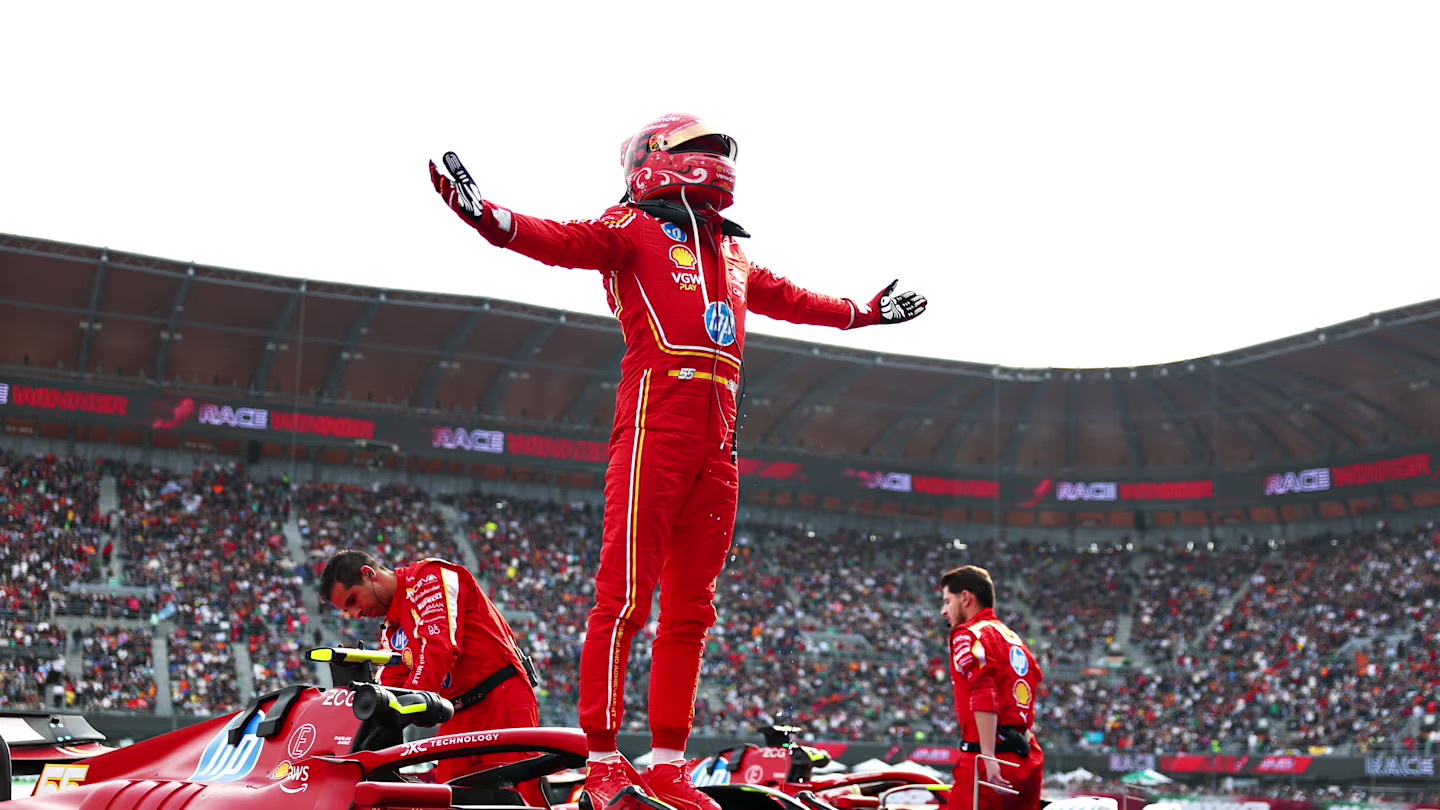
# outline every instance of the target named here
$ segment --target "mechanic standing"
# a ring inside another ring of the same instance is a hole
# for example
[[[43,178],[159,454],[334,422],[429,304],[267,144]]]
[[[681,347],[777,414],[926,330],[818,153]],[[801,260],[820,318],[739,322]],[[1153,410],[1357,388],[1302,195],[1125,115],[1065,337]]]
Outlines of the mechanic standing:
[[[1037,697],[1043,674],[1031,650],[1017,634],[999,620],[994,610],[995,585],[987,569],[965,565],[942,575],[943,613],[950,627],[950,668],[962,743],[959,758],[954,769],[954,785],[950,795],[950,807],[979,810],[1034,810],[1039,808],[1045,754],[1032,731],[1035,718]],[[980,808],[972,808],[977,762],[984,781],[1016,790],[1016,796],[984,786],[980,788]],[[999,758],[1016,765],[1003,766],[993,761],[980,759],[980,755]]]
[[[317,584],[321,596],[350,618],[384,618],[381,648],[402,655],[402,664],[383,668],[380,679],[382,685],[437,692],[455,705],[454,718],[440,727],[440,734],[539,726],[539,710],[533,687],[534,672],[527,656],[519,650],[511,627],[467,569],[433,557],[390,571],[367,552],[347,548],[331,556]],[[525,759],[526,753],[439,760],[435,777],[440,783],[475,770],[478,766]]]
[[[596,594],[581,658],[579,717],[591,753],[586,788],[597,810],[624,799],[652,803],[632,786],[616,745],[623,717],[625,676],[633,638],[645,626],[658,585],[661,608],[650,676],[648,709],[654,762],[644,781],[654,795],[680,810],[719,810],[715,802],[696,790],[682,770],[684,751],[692,727],[704,638],[715,621],[714,588],[730,548],[738,497],[736,419],[747,311],[789,321],[844,329],[908,321],[924,312],[927,300],[914,292],[894,293],[895,281],[864,304],[810,292],[748,260],[737,241],[748,233],[719,214],[734,201],[736,142],[688,114],[657,117],[622,145],[621,162],[626,188],[624,199],[594,220],[563,223],[522,215],[485,200],[454,153],[445,155],[446,175],[429,165],[433,185],[453,211],[491,243],[555,266],[595,270],[626,341],[606,478],[604,528]]]

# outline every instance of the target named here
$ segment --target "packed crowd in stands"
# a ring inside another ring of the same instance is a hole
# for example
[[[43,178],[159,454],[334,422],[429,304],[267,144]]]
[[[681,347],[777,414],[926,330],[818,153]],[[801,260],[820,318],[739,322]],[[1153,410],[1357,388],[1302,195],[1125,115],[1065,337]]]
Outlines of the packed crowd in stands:
[[[13,613],[4,610],[0,615],[0,709],[32,710],[54,705],[46,688],[53,684],[63,685],[66,673],[64,656],[68,639],[64,629],[33,613]]]
[[[282,533],[287,507],[286,487],[278,481],[248,481],[237,464],[209,464],[182,474],[158,468],[128,470],[120,480],[120,508],[116,527],[124,546],[125,584],[151,588],[155,592],[158,612],[172,614],[181,625],[223,630],[238,638],[242,629],[252,624],[284,631],[299,621],[302,611],[297,598],[296,564],[290,560]]]
[[[392,566],[429,557],[456,560],[461,558],[455,539],[443,516],[422,490],[399,484],[346,485],[326,483],[306,483],[295,488],[300,531],[312,553],[312,560],[321,565],[334,551],[349,547],[364,548]]]
[[[155,595],[154,615],[174,622],[180,629],[171,638],[170,657],[172,694],[179,711],[205,715],[235,707],[240,696],[231,644],[246,643],[253,665],[260,668],[265,687],[275,684],[275,672],[295,672],[289,660],[310,619],[302,604],[300,564],[292,559],[283,534],[290,507],[288,485],[284,480],[250,480],[239,464],[206,464],[184,473],[157,468],[129,468],[119,478],[120,507],[116,525],[123,542],[126,585],[148,587]],[[195,645],[195,638],[213,638],[213,644]]]
[[[1195,552],[1191,549],[1174,548],[1149,556],[1135,588],[1135,618],[1131,636],[1154,663],[1169,663],[1186,651],[1188,643],[1216,621],[1228,600],[1240,592],[1259,561],[1254,551]]]
[[[1431,529],[1400,534],[1381,532],[1292,543],[1258,557],[1241,596],[1210,633],[1198,625],[1174,662],[1127,682],[1088,678],[1053,685],[1045,705],[1049,727],[1098,733],[1094,746],[1111,750],[1259,751],[1308,749],[1317,746],[1390,744],[1413,748],[1440,741],[1440,734],[1417,731],[1419,717],[1440,710],[1439,622],[1434,609],[1440,598],[1440,533]]]
[[[82,711],[117,711],[150,712],[156,709],[157,688],[154,669],[153,636],[148,630],[97,625],[85,630],[79,646],[81,670],[73,674],[67,687],[66,706]]]
[[[279,636],[260,633],[251,635],[242,642],[247,645],[250,659],[255,694],[266,694],[292,683],[313,681],[310,667],[303,657],[303,652],[311,646],[302,634],[289,633]]]
[[[1026,581],[1040,584],[1028,595],[1027,604],[1037,617],[1039,624],[1033,631],[1049,640],[1044,664],[1084,665],[1090,661],[1090,655],[1095,648],[1107,646],[1115,637],[1119,616],[1130,612],[1134,588],[1132,567],[1137,555],[1112,550],[1098,554],[1078,554],[1068,550],[1058,553],[1037,553],[1030,558]],[[997,575],[1003,576],[1006,582],[1018,581],[1016,574],[997,567]]]
[[[99,483],[101,476],[100,464],[79,460],[22,454],[0,449],[0,610],[22,611],[49,600],[63,598],[65,585],[101,581],[106,550],[100,539]]]
[[[169,680],[175,712],[182,714],[208,715],[238,708],[241,704],[236,675],[234,654],[227,631],[198,627],[178,628],[168,636],[170,664]]]
[[[1028,543],[742,525],[717,588],[718,622],[709,639],[696,717],[698,733],[746,734],[780,714],[818,738],[944,741],[954,735],[943,621],[935,585],[940,570],[970,561],[992,568],[1000,585],[999,614],[1032,642],[1048,675],[1041,699],[1040,735],[1056,750],[1264,752],[1343,744],[1418,746],[1440,741],[1418,718],[1440,713],[1440,536],[1433,531],[1387,532],[1239,548],[1072,549]],[[412,486],[304,484],[248,478],[240,465],[211,463],[186,471],[11,455],[2,458],[0,614],[39,603],[68,583],[104,580],[103,521],[113,524],[125,591],[66,597],[83,614],[165,622],[170,695],[178,713],[211,714],[239,707],[243,679],[259,693],[307,676],[301,650],[320,641],[374,640],[374,626],[308,616],[303,605],[322,561],[340,547],[363,547],[395,566],[429,556],[475,561],[475,572],[546,674],[541,693],[544,722],[574,724],[580,647],[592,598],[602,521],[598,507],[474,494],[440,505]],[[149,631],[115,626],[86,636],[78,654],[98,685],[79,689],[83,673],[66,673],[67,701],[86,709],[154,710],[155,700]],[[64,661],[65,634],[32,618],[0,626],[16,665],[2,675],[6,705],[33,704]],[[642,730],[649,648],[658,616],[653,611],[634,648],[627,691],[631,729]],[[114,475],[120,502],[112,521],[98,512],[99,480]],[[251,669],[239,678],[236,654],[247,653]],[[285,523],[293,516],[298,537],[287,541]]]

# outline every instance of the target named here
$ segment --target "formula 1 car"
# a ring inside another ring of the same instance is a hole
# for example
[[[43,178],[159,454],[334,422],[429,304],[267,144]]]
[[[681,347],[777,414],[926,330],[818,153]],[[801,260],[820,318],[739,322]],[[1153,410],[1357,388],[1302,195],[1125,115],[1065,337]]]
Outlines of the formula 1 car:
[[[952,786],[932,776],[900,768],[856,773],[816,774],[816,769],[828,765],[831,760],[826,751],[799,743],[800,727],[779,724],[759,728],[765,745],[748,744],[723,750],[687,765],[693,782],[721,803],[723,810],[776,810],[775,805],[785,808],[787,798],[809,810],[932,810],[947,807]],[[1039,806],[1045,810],[1117,810],[1114,798],[1083,796],[1053,800],[1043,797]]]
[[[693,782],[721,802],[725,810],[742,810],[742,797],[766,796],[775,804],[786,804],[779,797],[788,797],[808,810],[869,810],[873,808],[908,808],[942,806],[947,802],[950,786],[934,777],[902,769],[818,775],[814,771],[830,763],[830,757],[822,750],[798,742],[799,726],[773,725],[759,729],[764,738],[764,745],[749,744],[727,749],[690,763],[688,767]],[[744,810],[759,807],[752,798]]]
[[[453,705],[434,693],[379,686],[373,679],[374,667],[398,663],[398,654],[328,646],[309,651],[310,660],[329,663],[336,689],[298,683],[255,698],[243,710],[116,750],[102,744],[104,738],[80,717],[38,716],[0,719],[0,799],[19,810],[72,810],[98,808],[249,808],[262,801],[272,810],[426,808],[592,810],[586,796],[566,795],[564,784],[551,784],[548,776],[574,773],[585,766],[587,740],[577,728],[524,728],[442,735],[406,742],[404,731],[443,723],[453,717]],[[898,786],[945,787],[906,772],[838,776],[810,781],[819,751],[795,744],[792,735],[765,747],[749,746],[690,763],[698,783],[702,769],[710,782],[700,787],[726,810],[852,810],[902,806],[887,800]],[[486,766],[442,784],[423,782],[410,774],[415,766],[444,759],[518,752],[534,754],[523,761]],[[11,765],[17,773],[38,777],[30,797],[9,796]],[[741,778],[733,781],[716,776],[719,758],[733,756]],[[644,777],[628,765],[632,779],[644,790]],[[3,741],[18,740],[13,757]]]
[[[434,693],[383,687],[373,681],[373,666],[395,663],[390,653],[333,647],[309,651],[312,660],[329,662],[337,689],[298,683],[255,698],[243,710],[119,749],[106,749],[91,738],[82,747],[49,745],[43,753],[18,752],[14,760],[0,743],[0,772],[40,768],[32,796],[12,800],[16,810],[75,810],[79,808],[251,808],[262,802],[271,810],[492,807],[497,806],[551,808],[541,779],[548,774],[585,765],[585,736],[576,729],[525,728],[443,735],[406,743],[404,729],[439,724],[453,716],[453,705]],[[429,761],[515,751],[535,753],[523,761],[481,768],[444,784],[424,783],[404,772],[408,766]]]

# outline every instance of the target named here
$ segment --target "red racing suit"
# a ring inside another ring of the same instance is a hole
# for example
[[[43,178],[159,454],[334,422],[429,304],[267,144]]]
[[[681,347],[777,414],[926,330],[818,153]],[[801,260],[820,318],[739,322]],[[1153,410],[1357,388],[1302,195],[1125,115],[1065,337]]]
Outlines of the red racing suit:
[[[1036,701],[1043,674],[1031,650],[1015,632],[999,621],[993,609],[984,609],[970,621],[952,629],[950,640],[950,666],[956,707],[962,741],[970,748],[980,741],[975,712],[996,712],[998,729],[1008,728],[1029,741],[1030,752],[1025,756],[997,749],[997,758],[1016,763],[1015,767],[1001,765],[1000,773],[1020,794],[1013,796],[981,786],[979,807],[972,810],[1034,810],[1039,807],[1044,761],[1043,750],[1031,730],[1035,719]],[[950,800],[950,808],[972,808],[976,772],[985,773],[977,752],[962,752],[953,770],[954,782]]]
[[[401,654],[403,664],[382,669],[380,680],[383,685],[437,692],[451,701],[473,689],[509,664],[517,673],[503,682],[478,703],[456,712],[452,720],[440,726],[439,734],[539,726],[538,703],[519,656],[511,627],[466,568],[433,557],[395,571],[398,580],[382,632],[382,649]],[[472,771],[482,762],[480,757],[441,759],[436,772],[438,782]],[[483,758],[484,763],[513,761],[526,755],[493,755]]]
[[[606,474],[604,530],[594,605],[581,658],[579,718],[593,751],[613,751],[624,708],[624,684],[633,636],[646,624],[656,586],[660,589],[661,615],[653,652],[648,709],[653,746],[683,750],[691,729],[704,639],[716,620],[713,591],[731,544],[737,505],[738,477],[734,456],[736,404],[748,311],[792,322],[846,328],[874,323],[871,311],[848,300],[810,292],[749,261],[719,215],[697,218],[693,227],[687,215],[667,222],[632,204],[615,205],[596,220],[562,223],[516,214],[487,201],[479,230],[490,242],[555,266],[599,270],[610,308],[621,325],[626,346]]]

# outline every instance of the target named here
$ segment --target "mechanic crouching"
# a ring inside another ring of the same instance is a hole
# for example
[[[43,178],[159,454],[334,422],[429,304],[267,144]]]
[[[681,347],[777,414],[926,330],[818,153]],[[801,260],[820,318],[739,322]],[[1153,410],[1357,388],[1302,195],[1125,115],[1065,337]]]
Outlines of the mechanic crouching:
[[[466,568],[433,557],[392,571],[364,551],[345,549],[334,554],[324,567],[318,587],[321,596],[350,618],[384,618],[381,649],[402,655],[402,664],[383,668],[379,679],[382,685],[437,692],[455,706],[455,716],[438,730],[444,734],[539,726],[539,712],[534,690],[535,673],[529,659],[520,652],[511,627]],[[436,781],[444,783],[488,765],[520,760],[530,755],[522,752],[440,760],[436,770]]]
[[[1019,636],[999,620],[995,612],[995,585],[987,569],[966,565],[946,572],[940,582],[943,598],[943,614],[950,627],[950,668],[962,743],[949,802],[951,810],[1039,810],[1045,756],[1032,730],[1035,717],[1037,693],[1044,676],[1032,652]],[[974,788],[977,774],[984,783],[979,788],[977,808]]]

